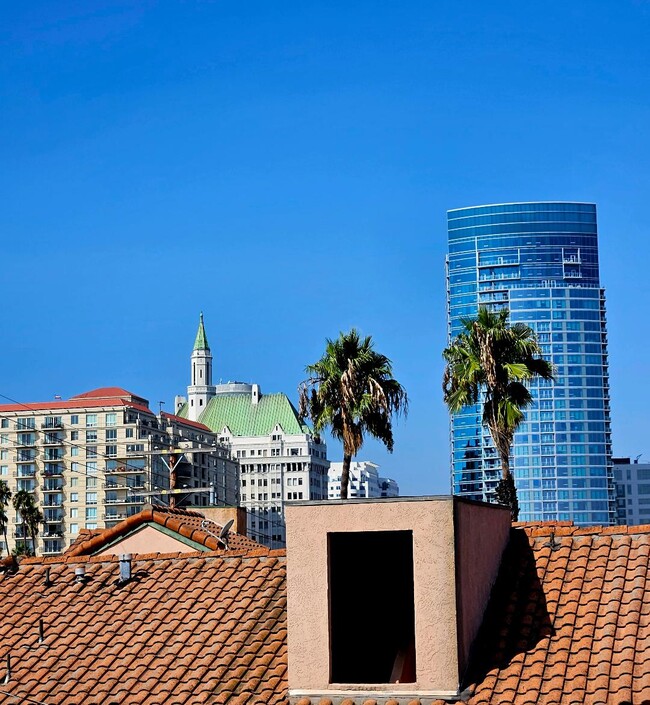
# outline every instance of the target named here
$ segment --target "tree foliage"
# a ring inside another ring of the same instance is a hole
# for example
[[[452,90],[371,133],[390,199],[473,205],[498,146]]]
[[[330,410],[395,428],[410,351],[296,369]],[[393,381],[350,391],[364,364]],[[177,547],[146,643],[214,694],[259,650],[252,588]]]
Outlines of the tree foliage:
[[[511,507],[514,520],[518,515],[518,505],[510,468],[510,451],[516,430],[524,419],[524,410],[534,402],[526,383],[535,378],[553,380],[553,368],[551,363],[541,357],[541,350],[533,330],[523,323],[508,324],[509,311],[505,309],[493,312],[482,306],[476,318],[461,319],[464,329],[443,352],[446,365],[443,382],[444,400],[451,412],[455,413],[466,407],[478,404],[484,392],[482,422],[488,427],[501,461],[502,478],[497,490],[497,497]]]
[[[23,525],[31,537],[31,551],[34,556],[36,552],[36,541],[40,525],[43,523],[44,518],[33,497],[30,493],[24,490],[19,490],[13,497],[13,505],[15,509],[20,515],[23,521]]]

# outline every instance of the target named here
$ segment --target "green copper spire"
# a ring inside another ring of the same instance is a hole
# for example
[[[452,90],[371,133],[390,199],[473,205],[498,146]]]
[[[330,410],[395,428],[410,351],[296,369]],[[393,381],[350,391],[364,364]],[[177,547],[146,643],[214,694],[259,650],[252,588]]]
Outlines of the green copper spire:
[[[209,347],[205,331],[203,319],[203,314],[201,311],[199,326],[194,344],[193,351],[200,350],[209,350]]]

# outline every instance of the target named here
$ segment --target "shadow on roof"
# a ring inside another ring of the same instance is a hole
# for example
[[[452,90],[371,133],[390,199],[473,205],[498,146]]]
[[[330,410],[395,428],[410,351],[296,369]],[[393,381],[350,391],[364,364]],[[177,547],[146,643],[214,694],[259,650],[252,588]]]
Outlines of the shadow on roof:
[[[534,553],[525,532],[521,529],[513,528],[508,546],[504,554],[498,576],[493,588],[482,626],[476,639],[464,685],[480,684],[491,671],[506,668],[516,656],[530,651],[544,638],[552,636],[556,633],[548,610],[543,588],[538,576]]]

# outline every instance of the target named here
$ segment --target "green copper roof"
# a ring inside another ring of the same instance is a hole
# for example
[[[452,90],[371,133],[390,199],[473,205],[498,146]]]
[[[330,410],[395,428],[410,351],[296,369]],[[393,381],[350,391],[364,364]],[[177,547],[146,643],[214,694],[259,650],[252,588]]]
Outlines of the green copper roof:
[[[257,404],[252,403],[250,394],[221,394],[213,397],[199,417],[199,421],[215,432],[220,432],[226,425],[235,436],[265,436],[271,434],[277,423],[286,434],[310,433],[309,427],[301,423],[297,411],[287,396],[281,393],[276,394],[262,395]],[[178,412],[180,416],[187,416],[187,404]]]
[[[201,311],[199,326],[194,344],[193,350],[209,350],[209,347],[205,331],[202,312]]]

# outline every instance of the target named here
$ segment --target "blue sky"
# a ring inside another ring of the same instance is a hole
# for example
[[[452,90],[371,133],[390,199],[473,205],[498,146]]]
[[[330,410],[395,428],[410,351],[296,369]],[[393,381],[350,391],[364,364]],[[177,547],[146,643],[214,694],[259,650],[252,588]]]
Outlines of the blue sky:
[[[645,325],[649,299],[650,3],[645,0],[549,2],[412,1],[298,2],[88,2],[6,3],[0,30],[0,161],[3,335],[0,350],[0,393],[22,401],[65,397],[99,386],[118,384],[168,407],[188,383],[190,353],[200,309],[204,311],[217,378],[260,382],[263,391],[284,391],[294,398],[305,366],[320,357],[325,339],[353,326],[373,336],[411,396],[410,416],[398,424],[393,456],[371,442],[361,453],[399,481],[404,495],[448,492],[448,424],[440,390],[445,329],[444,272],[446,209],[467,205],[518,200],[584,200],[598,203],[602,282],[608,294],[614,454],[650,454],[646,439],[650,336]],[[337,460],[341,451],[332,442],[329,457]]]

